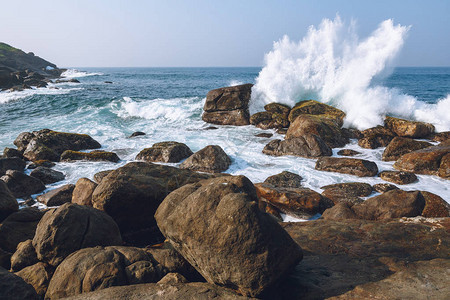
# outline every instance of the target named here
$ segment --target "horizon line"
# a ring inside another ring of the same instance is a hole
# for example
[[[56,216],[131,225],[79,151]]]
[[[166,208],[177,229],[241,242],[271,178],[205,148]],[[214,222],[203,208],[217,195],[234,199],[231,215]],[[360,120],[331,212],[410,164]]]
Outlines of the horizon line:
[[[67,67],[57,67],[61,69],[80,68],[263,68],[263,66],[69,66]],[[392,68],[450,68],[450,65],[446,66],[396,66]]]

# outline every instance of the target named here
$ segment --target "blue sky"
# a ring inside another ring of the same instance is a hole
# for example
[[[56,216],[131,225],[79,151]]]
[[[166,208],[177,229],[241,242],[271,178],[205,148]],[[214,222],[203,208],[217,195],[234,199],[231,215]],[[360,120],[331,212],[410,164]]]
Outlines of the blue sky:
[[[293,40],[301,40],[310,25],[318,25],[324,17],[332,19],[338,14],[346,23],[356,19],[359,37],[363,38],[369,34],[385,19],[393,18],[395,22],[404,25],[412,25],[404,47],[397,61],[398,66],[450,66],[450,0],[408,1],[330,1],[303,1],[281,0],[277,1],[235,0],[220,1],[208,0],[186,1],[178,0],[148,1],[140,0],[89,0],[58,1],[44,0],[23,0],[19,1],[3,1],[0,22],[0,40],[27,51],[31,51],[61,67],[168,66],[263,66],[264,54],[272,49],[272,43],[286,34]]]

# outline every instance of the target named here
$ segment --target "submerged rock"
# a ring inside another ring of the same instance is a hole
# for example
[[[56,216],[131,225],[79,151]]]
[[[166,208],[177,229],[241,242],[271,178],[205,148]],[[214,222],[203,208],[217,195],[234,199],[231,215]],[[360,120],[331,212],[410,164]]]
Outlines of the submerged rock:
[[[223,172],[227,170],[231,164],[231,160],[221,147],[216,145],[209,145],[195,153],[186,159],[179,167],[182,169],[187,169],[195,171],[207,172],[212,173],[218,173]]]
[[[67,162],[80,160],[95,161],[108,161],[117,163],[120,159],[117,155],[116,153],[99,150],[95,150],[90,152],[82,152],[69,150],[65,150],[61,155],[60,160],[63,161]]]
[[[71,202],[72,198],[72,194],[75,187],[75,185],[71,184],[67,184],[52,190],[44,194],[37,196],[37,201],[46,205],[47,206],[58,206]]]
[[[318,136],[313,134],[306,134],[301,137],[282,140],[277,139],[269,142],[264,148],[262,152],[268,155],[277,156],[290,155],[302,157],[313,158],[325,156],[331,156],[332,154],[331,148]]]
[[[42,181],[34,177],[29,176],[21,172],[13,170],[8,170],[5,175],[3,175],[0,179],[4,181],[9,189],[16,198],[20,198],[41,192],[41,191],[45,190],[45,186]]]
[[[136,157],[136,160],[141,160],[145,161],[154,162],[177,163],[193,154],[190,148],[185,144],[172,141],[164,142],[156,143],[150,148],[146,148],[139,153]]]
[[[407,153],[432,146],[430,143],[422,141],[417,141],[409,138],[399,137],[395,137],[388,145],[384,151],[382,157],[382,161],[395,161],[403,155]]]
[[[374,176],[378,173],[378,169],[376,163],[367,160],[350,158],[323,157],[322,157],[317,160],[315,167],[316,170],[341,173],[355,175],[361,177],[367,177]]]
[[[401,171],[384,171],[379,174],[379,175],[383,180],[392,182],[401,185],[408,184],[418,181],[417,177],[414,173]]]
[[[428,136],[433,133],[435,129],[433,125],[428,123],[422,122],[411,121],[387,116],[384,122],[386,127],[393,131],[397,135],[402,137],[423,138]]]
[[[133,133],[128,137],[131,138],[139,136],[143,136],[147,134],[146,133],[138,131]]]

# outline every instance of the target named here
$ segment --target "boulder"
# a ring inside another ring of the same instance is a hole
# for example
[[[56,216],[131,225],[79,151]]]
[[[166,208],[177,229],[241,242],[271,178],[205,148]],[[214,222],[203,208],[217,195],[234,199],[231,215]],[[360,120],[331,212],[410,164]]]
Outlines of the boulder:
[[[292,138],[284,140],[280,140],[278,139],[270,141],[264,148],[262,152],[268,155],[277,156],[290,155],[302,157],[313,158],[325,156],[331,156],[332,154],[331,148],[318,136],[314,134],[305,134],[304,136],[296,138]]]
[[[221,125],[249,125],[249,116],[248,105],[250,100],[252,84],[241,85],[221,88],[209,91],[206,97],[202,119],[206,122]]]
[[[384,171],[380,172],[379,177],[384,180],[387,181],[402,185],[407,184],[409,184],[418,181],[417,177],[414,173],[401,171]]]
[[[66,150],[72,150],[77,151],[85,149],[94,149],[99,148],[102,146],[91,137],[85,134],[81,134],[58,132],[47,129],[44,129],[39,131],[35,131],[31,133],[21,133],[13,143],[22,151],[25,158],[32,161],[39,160],[59,161],[60,155]]]
[[[98,185],[102,180],[103,178],[107,176],[107,175],[113,171],[114,170],[104,170],[106,171],[101,171],[95,174],[94,175],[94,180]]]
[[[429,147],[419,150],[408,153],[402,156],[394,163],[393,167],[397,170],[429,175],[438,175],[442,159],[446,155],[450,152],[450,143],[443,142],[436,146]]]
[[[75,187],[75,185],[71,184],[67,184],[52,190],[44,194],[37,196],[37,201],[46,205],[47,206],[59,206],[64,204],[65,203],[71,202],[72,198],[72,194]]]
[[[335,204],[332,208],[328,209],[322,214],[322,218],[328,220],[341,220],[354,219],[358,219],[358,217],[354,211],[350,208],[355,204],[351,201],[340,201]]]
[[[173,284],[182,283],[186,283],[188,282],[186,278],[182,275],[178,273],[168,273],[168,274],[164,276],[161,280],[156,283],[161,284]]]
[[[442,142],[447,140],[450,139],[450,131],[444,131],[446,132],[442,132],[433,134],[429,137],[432,141],[437,142]]]
[[[446,179],[450,179],[450,153],[448,153],[441,159],[440,168],[439,166],[438,176],[439,176]]]
[[[15,300],[25,300],[23,299],[32,300],[37,300],[39,299],[37,294],[33,287],[25,282],[22,278],[0,267],[0,299]]]
[[[333,206],[333,202],[318,193],[308,188],[288,188],[278,187],[265,183],[260,183],[255,185],[256,190],[258,197],[264,199],[284,213],[290,215],[301,218],[309,218],[317,214],[321,214],[328,208]]]
[[[70,203],[66,203],[58,208],[47,211],[40,221],[36,229],[36,233],[33,239],[33,245],[36,250],[37,256],[39,260],[46,262],[53,266],[60,264],[67,256],[76,251],[83,248],[98,246],[121,245],[122,241],[119,230],[112,218],[105,213],[90,207]]]
[[[287,139],[304,137],[305,135],[312,134],[319,136],[326,143],[332,148],[337,147],[342,147],[349,142],[349,139],[343,136],[342,132],[339,126],[333,121],[327,118],[315,115],[300,115],[291,123],[285,137]]]
[[[17,157],[3,158],[0,157],[0,176],[5,174],[7,170],[13,170],[22,171],[25,169],[26,163],[22,159]]]
[[[288,116],[291,109],[290,106],[284,104],[273,102],[272,103],[266,104],[264,107],[264,108],[267,112],[276,113]]]
[[[407,153],[432,146],[430,143],[422,141],[417,141],[410,138],[400,137],[396,137],[392,139],[392,140],[385,149],[382,156],[382,161],[395,161],[403,155]]]
[[[264,183],[272,185],[276,187],[295,188],[300,188],[301,186],[301,181],[304,179],[299,175],[288,171],[284,171],[280,173],[275,175],[269,176],[264,182]]]
[[[23,155],[19,150],[12,148],[5,147],[4,151],[3,152],[3,157],[8,158],[16,157],[22,159],[23,159]]]
[[[99,150],[95,150],[90,152],[84,152],[69,150],[67,150],[62,153],[60,157],[60,161],[63,161],[68,162],[81,160],[92,161],[108,161],[116,163],[120,160],[116,153]]]
[[[40,180],[45,184],[51,184],[65,179],[65,177],[64,173],[50,169],[50,168],[40,166],[36,168],[30,173],[30,176],[34,177]]]
[[[23,269],[15,273],[17,276],[21,277],[24,281],[32,286],[38,295],[40,299],[43,299],[47,291],[50,280],[52,277],[54,269],[50,266],[41,262],[37,262],[39,263],[34,264]]]
[[[29,239],[33,239],[37,225],[44,213],[33,207],[29,207],[12,214],[7,218],[3,222],[0,227],[0,247],[5,250],[11,253],[14,253],[18,244]]]
[[[138,131],[136,132],[134,132],[128,137],[131,138],[139,136],[143,136],[147,134],[146,133]]]
[[[57,299],[107,288],[113,286],[118,286],[132,284],[138,284],[158,281],[166,274],[162,272],[161,267],[147,252],[138,248],[121,246],[119,247],[98,247],[81,249],[67,257],[57,268],[50,282],[46,295],[46,299]]]
[[[11,192],[16,198],[20,198],[41,192],[41,191],[45,190],[45,186],[42,181],[34,177],[29,176],[21,172],[13,170],[8,170],[5,175],[3,175],[0,179],[4,181]]]
[[[365,177],[374,176],[378,173],[378,169],[376,163],[367,160],[350,158],[323,157],[322,157],[317,160],[315,167],[316,170],[341,173],[355,175],[361,177]]]
[[[18,244],[17,249],[11,258],[11,271],[16,272],[20,271],[24,268],[38,263],[36,252],[32,244],[32,240],[30,239],[25,241]]]
[[[27,169],[35,169],[39,167],[51,168],[55,166],[56,164],[53,162],[46,160],[37,160],[28,165]]]
[[[380,147],[385,147],[391,142],[395,135],[392,131],[385,127],[381,126],[376,127],[367,129],[361,132],[362,136],[358,141],[358,145],[363,148],[374,149]]]
[[[353,156],[361,154],[362,153],[351,149],[342,149],[337,152],[337,155],[346,156]]]
[[[154,162],[177,163],[193,154],[190,148],[185,144],[172,141],[164,142],[156,143],[150,148],[146,148],[139,153],[136,157],[136,160],[140,160]]]
[[[250,117],[250,124],[255,125],[256,125],[264,121],[271,121],[272,119],[272,113],[267,111],[262,111],[264,112],[258,112],[254,114]]]
[[[6,184],[1,180],[0,181],[0,222],[1,222],[7,217],[11,214],[18,211],[19,207],[17,200],[8,188]]]
[[[98,184],[92,181],[87,178],[81,178],[76,182],[75,187],[72,193],[72,197],[71,202],[77,204],[82,205],[93,206],[92,201],[92,195],[94,191]]]
[[[433,125],[428,123],[412,121],[396,118],[391,117],[387,116],[384,121],[385,127],[389,128],[392,131],[397,135],[403,137],[424,138],[434,133],[435,129]]]
[[[231,164],[231,160],[221,147],[216,145],[209,145],[195,153],[186,159],[186,160],[178,166],[182,169],[187,169],[195,171],[207,172],[212,173],[218,173],[223,172],[227,170]]]
[[[357,203],[363,201],[358,197],[366,197],[370,195],[373,191],[372,185],[366,183],[356,182],[350,182],[348,183],[343,183],[333,184],[321,187],[325,191],[321,193],[325,197],[332,200],[336,204],[340,202],[348,202]]]
[[[429,192],[424,191],[420,191],[421,194],[425,200],[425,206],[423,210],[421,216],[429,218],[433,218],[450,217],[450,204],[448,203],[443,199],[439,196]]]
[[[253,296],[261,293],[297,264],[302,257],[301,249],[292,240],[273,218],[258,210],[256,192],[252,183],[245,176],[228,176],[201,181],[196,184],[186,185],[176,190],[167,196],[159,207],[155,215],[159,228],[176,250],[186,258],[203,276],[209,282],[239,290],[240,294]]]
[[[398,189],[398,187],[394,185],[386,183],[381,183],[373,185],[373,189],[377,192],[379,193],[383,193],[391,190]]]
[[[152,216],[155,214],[157,208],[166,196],[172,191],[185,184],[197,182],[202,179],[210,178],[212,175],[198,173],[187,170],[181,170],[173,167],[143,162],[132,162],[111,172],[99,183],[92,196],[92,202],[94,207],[104,211],[112,217],[118,225],[125,241],[133,245],[144,246],[154,244],[161,242],[161,235],[156,226],[156,222]],[[130,241],[128,235],[137,233],[142,230],[156,230],[156,237],[146,232],[138,235],[139,240]]]
[[[289,114],[289,121],[292,122],[300,115],[317,115],[323,118],[329,119],[335,123],[339,127],[343,126],[343,121],[345,117],[345,113],[338,109],[323,103],[313,100],[305,100],[297,103],[292,109]]]

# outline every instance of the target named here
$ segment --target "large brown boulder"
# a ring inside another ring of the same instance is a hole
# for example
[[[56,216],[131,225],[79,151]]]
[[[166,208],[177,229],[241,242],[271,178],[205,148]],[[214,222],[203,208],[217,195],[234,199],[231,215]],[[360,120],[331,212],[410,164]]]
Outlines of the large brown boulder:
[[[26,283],[23,279],[16,275],[0,267],[0,299],[15,300],[25,300],[23,299],[35,300],[39,299],[38,295],[32,286]]]
[[[45,184],[51,184],[65,179],[65,177],[64,173],[45,167],[41,166],[40,166],[36,168],[30,173],[30,176],[34,177],[40,180]]]
[[[395,137],[388,145],[385,149],[382,156],[382,161],[395,161],[403,155],[407,153],[432,146],[430,143],[422,141],[417,141],[410,138],[400,137]]]
[[[391,130],[399,136],[405,137],[420,138],[424,138],[434,133],[435,129],[433,125],[428,123],[412,121],[396,118],[391,117],[387,116],[384,122],[386,127]]]
[[[379,147],[386,147],[392,140],[396,136],[394,132],[385,127],[381,126],[377,126],[372,128],[367,129],[361,132],[362,136],[358,141],[358,145],[363,148],[371,149],[375,149]]]
[[[318,136],[314,134],[305,134],[304,136],[296,138],[292,138],[284,140],[279,140],[279,139],[270,141],[264,148],[262,152],[268,155],[277,156],[290,155],[302,157],[313,158],[324,156],[331,156],[332,152],[331,148]]]
[[[171,141],[167,142],[155,143],[152,147],[143,149],[136,157],[136,160],[142,160],[152,162],[179,163],[178,162],[192,155],[193,153],[190,148],[186,145],[182,143]]]
[[[1,180],[0,181],[0,222],[1,222],[7,217],[11,214],[18,211],[19,206],[17,200],[8,188],[6,184]]]
[[[327,118],[321,116],[313,115],[299,115],[290,125],[285,137],[286,139],[297,138],[302,137],[308,134],[313,134],[318,136],[322,138],[331,148],[338,147],[342,147],[350,141],[346,136],[344,136],[339,126],[333,121]]]
[[[14,253],[18,244],[29,239],[33,239],[37,225],[44,214],[45,213],[40,211],[36,208],[32,207],[22,209],[17,212],[12,214],[7,218],[3,222],[0,226],[0,247],[9,252]]]
[[[450,142],[443,142],[436,146],[429,147],[419,150],[405,154],[396,161],[393,166],[397,169],[403,171],[411,172],[420,174],[435,175],[439,175],[440,168],[442,159],[450,152]]]
[[[438,142],[442,142],[447,140],[450,139],[450,131],[444,131],[446,132],[441,132],[432,134],[430,137],[427,137],[433,141]]]
[[[35,131],[30,133],[22,133],[15,139],[14,143],[27,159],[32,161],[39,160],[59,161],[60,155],[66,150],[72,150],[77,151],[85,149],[94,149],[102,147],[98,142],[88,135],[53,131],[48,129],[44,129],[39,131]]]
[[[302,256],[301,250],[271,216],[259,211],[257,204],[257,196],[253,185],[245,176],[226,176],[202,181],[182,187],[168,195],[158,209],[155,215],[159,228],[174,247],[181,254],[199,271],[208,282],[231,287],[244,295],[258,295],[298,263]]]
[[[8,170],[5,175],[3,175],[0,179],[5,182],[8,188],[11,192],[16,198],[20,198],[41,192],[41,191],[45,190],[45,185],[38,179],[34,177],[29,176],[21,172],[13,170]]]
[[[8,158],[9,157],[4,158],[0,157],[0,176],[5,174],[7,170],[13,170],[22,171],[24,170],[26,165],[25,161],[20,158],[16,157],[12,157]]]
[[[424,197],[425,201],[425,206],[423,210],[421,215],[424,217],[434,217],[432,218],[441,217],[450,217],[450,204],[445,201],[444,199],[439,196],[429,192],[425,191],[420,191],[421,195]]]
[[[32,240],[30,239],[25,241],[18,244],[16,252],[12,255],[11,260],[11,269],[14,273],[15,272],[19,271],[24,268],[35,264],[39,262],[38,261],[36,253],[34,248],[32,244]]]
[[[276,187],[295,188],[300,188],[301,186],[301,181],[304,179],[299,175],[288,171],[284,171],[280,173],[275,175],[269,176],[264,182],[264,183],[272,185]]]
[[[321,194],[329,199],[330,199],[336,204],[340,202],[350,202],[354,203],[361,202],[363,201],[358,197],[366,197],[370,195],[373,191],[372,185],[366,183],[356,182],[350,182],[348,183],[343,183],[333,184],[321,187],[325,191]]]
[[[255,185],[256,191],[259,198],[262,198],[286,214],[301,218],[308,218],[314,216],[314,215],[323,213],[326,209],[333,206],[333,202],[314,191],[308,188],[288,188],[278,187],[265,183],[260,183]]]
[[[313,100],[305,100],[297,103],[292,109],[289,114],[289,121],[292,122],[300,115],[317,115],[323,118],[329,119],[335,123],[340,127],[343,125],[343,121],[345,117],[345,113],[338,109],[323,103]]]
[[[316,170],[341,173],[355,175],[361,177],[375,176],[378,172],[378,169],[376,163],[367,160],[350,158],[324,157],[322,157],[317,160],[315,167]]]
[[[209,145],[195,153],[186,159],[186,160],[178,166],[182,169],[188,169],[193,171],[197,171],[213,173],[218,173],[223,172],[227,170],[231,164],[231,160],[221,147],[217,145]]]
[[[72,194],[75,187],[75,185],[71,184],[67,184],[52,190],[44,194],[37,196],[37,201],[46,205],[47,206],[58,206],[71,202],[72,198]]]
[[[402,171],[384,171],[380,172],[379,177],[384,180],[387,181],[402,185],[407,184],[409,184],[418,181],[417,177],[414,173]]]
[[[222,125],[249,125],[249,114],[248,105],[250,100],[252,84],[241,85],[221,88],[209,91],[207,95],[204,107],[204,111],[202,118],[205,122]]]
[[[130,247],[98,247],[81,249],[67,257],[57,268],[50,282],[46,295],[46,299],[57,299],[107,288],[113,286],[119,286],[131,284],[139,284],[159,281],[165,274],[162,270],[162,267],[154,260],[152,256],[145,251],[138,248]]]
[[[144,246],[154,244],[160,242],[160,234],[153,216],[157,208],[166,196],[172,191],[185,184],[197,182],[202,179],[210,178],[212,175],[198,173],[187,170],[182,170],[172,167],[143,162],[132,162],[109,173],[99,184],[95,189],[91,199],[94,207],[104,211],[112,217],[118,225],[125,241],[133,245]],[[157,236],[152,236],[148,233],[142,233],[138,235],[139,241],[134,240],[133,235],[142,230],[156,230]]]
[[[94,182],[87,178],[81,178],[76,182],[75,187],[72,193],[72,197],[71,202],[74,203],[81,205],[93,206],[92,201],[92,196],[94,191],[98,184]]]
[[[15,273],[15,274],[23,279],[27,283],[33,286],[40,299],[43,299],[47,291],[50,280],[52,277],[54,269],[50,266],[41,262],[37,262],[39,263],[34,264],[23,269]]]
[[[35,235],[33,239],[33,245],[36,250],[38,259],[51,265],[56,266],[63,261],[65,257],[78,250],[84,248],[98,246],[121,245],[122,241],[119,230],[116,224],[110,216],[103,212],[90,207],[70,203],[66,203],[58,208],[47,211],[38,224]]]
[[[62,153],[60,157],[60,161],[68,162],[81,160],[90,161],[108,161],[117,163],[120,159],[117,155],[116,153],[99,150],[95,150],[90,152],[84,152],[69,150],[67,150]]]
[[[250,124],[254,125],[262,129],[273,129],[288,128],[290,124],[288,117],[290,111],[290,107],[286,105],[278,103],[270,103],[264,106],[266,111],[256,113],[250,117]]]

